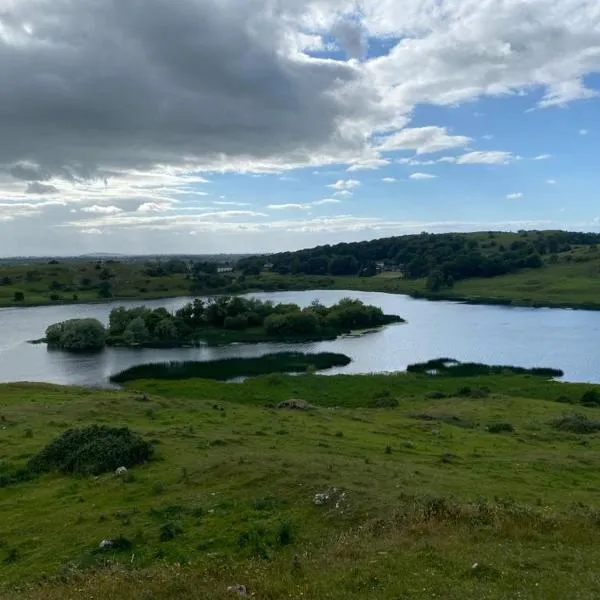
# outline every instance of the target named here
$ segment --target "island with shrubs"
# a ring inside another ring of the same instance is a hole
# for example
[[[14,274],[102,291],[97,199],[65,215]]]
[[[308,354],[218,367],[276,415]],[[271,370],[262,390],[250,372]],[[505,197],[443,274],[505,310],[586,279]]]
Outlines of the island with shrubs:
[[[110,314],[108,328],[96,319],[73,319],[50,325],[43,340],[49,347],[69,351],[100,350],[106,346],[175,348],[203,344],[249,343],[275,341],[282,342],[296,342],[330,340],[355,331],[370,330],[394,323],[405,322],[400,316],[386,314],[379,308],[355,299],[345,298],[329,307],[315,301],[305,308],[289,303],[278,303],[234,296],[221,296],[207,299],[198,298],[172,313],[162,307],[154,309],[143,306],[130,308],[120,307],[113,309]]]

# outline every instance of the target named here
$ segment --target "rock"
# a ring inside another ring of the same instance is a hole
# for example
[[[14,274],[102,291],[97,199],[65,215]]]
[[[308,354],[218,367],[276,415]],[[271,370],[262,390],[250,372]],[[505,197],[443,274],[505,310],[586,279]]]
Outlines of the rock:
[[[127,473],[128,469],[124,466],[119,466],[115,471],[115,475],[119,476],[124,474]]]
[[[321,492],[323,493],[318,493],[314,495],[313,503],[318,506],[323,505],[328,503],[330,499],[330,496],[328,492]]]
[[[249,596],[246,586],[245,586],[241,584],[234,584],[236,585],[228,586],[227,591],[227,592],[231,593],[235,593],[241,596]]]
[[[113,547],[113,541],[108,539],[105,539],[100,542],[99,547],[101,549],[109,549]]]
[[[277,408],[281,409],[304,410],[310,410],[314,408],[311,404],[306,401],[302,399],[289,399],[278,404]]]

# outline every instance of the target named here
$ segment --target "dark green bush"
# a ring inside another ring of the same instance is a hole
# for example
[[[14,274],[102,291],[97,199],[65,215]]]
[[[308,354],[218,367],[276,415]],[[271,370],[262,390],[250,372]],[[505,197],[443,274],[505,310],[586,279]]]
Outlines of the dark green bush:
[[[397,399],[392,397],[376,397],[370,401],[369,406],[371,408],[395,408],[399,406],[399,403]]]
[[[600,393],[594,389],[590,389],[583,394],[581,398],[581,403],[587,406],[600,406]]]
[[[588,434],[600,431],[600,421],[595,421],[580,413],[564,414],[560,419],[555,420],[552,424],[553,428],[563,431],[580,434]]]
[[[487,428],[488,432],[493,433],[514,432],[514,426],[509,423],[500,422],[496,423],[489,424]]]
[[[57,470],[63,473],[96,474],[113,471],[122,465],[128,468],[148,461],[153,456],[153,445],[126,428],[114,428],[106,426],[93,425],[82,429],[72,429],[68,430],[47,446],[39,453],[30,459],[28,466],[32,472],[47,472]]]

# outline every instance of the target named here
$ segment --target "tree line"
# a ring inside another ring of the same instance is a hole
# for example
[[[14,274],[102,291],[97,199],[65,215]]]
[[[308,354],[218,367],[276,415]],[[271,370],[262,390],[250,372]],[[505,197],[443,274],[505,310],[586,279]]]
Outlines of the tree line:
[[[437,234],[424,233],[412,235],[385,238],[362,242],[325,245],[294,252],[284,252],[266,256],[244,258],[238,262],[238,266],[245,274],[257,274],[268,266],[269,270],[281,274],[374,276],[382,267],[398,271],[406,278],[431,278],[430,287],[451,286],[454,281],[474,277],[492,277],[509,273],[525,268],[540,268],[544,262],[541,257],[567,251],[576,245],[594,245],[600,242],[600,234],[556,231],[524,231],[519,233],[517,239],[508,238],[504,233],[490,232],[477,235],[453,233]]]

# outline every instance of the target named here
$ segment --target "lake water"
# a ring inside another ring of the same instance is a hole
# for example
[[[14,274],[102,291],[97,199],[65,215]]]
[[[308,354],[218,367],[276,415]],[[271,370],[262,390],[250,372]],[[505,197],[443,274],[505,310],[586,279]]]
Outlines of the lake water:
[[[333,341],[297,344],[246,344],[188,349],[128,349],[108,348],[100,354],[80,355],[48,350],[45,345],[30,345],[27,340],[41,338],[48,324],[76,317],[94,317],[106,322],[111,308],[123,305],[164,306],[171,311],[188,302],[189,298],[136,302],[0,309],[0,382],[29,381],[98,386],[106,386],[110,375],[136,364],[174,360],[209,360],[235,356],[250,357],[272,352],[291,350],[310,352],[330,351],[344,353],[353,359],[347,367],[332,369],[326,373],[367,373],[404,370],[408,364],[444,356],[460,360],[499,364],[512,364],[527,367],[539,366],[559,368],[565,372],[565,379],[571,381],[600,382],[600,312],[553,309],[538,309],[467,305],[449,302],[433,302],[384,293],[330,291],[318,291],[263,293],[251,295],[263,299],[307,305],[315,298],[328,305],[348,295],[380,307],[386,312],[401,315],[409,323],[390,326],[379,331],[359,337],[346,337]]]

